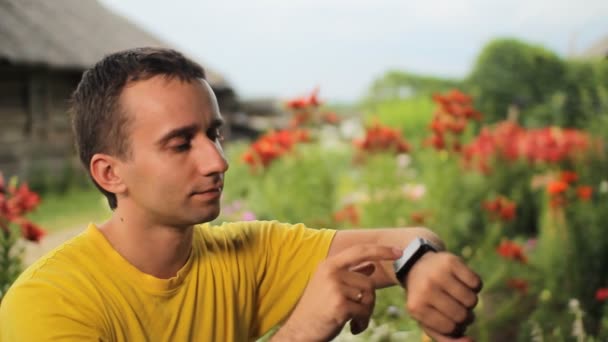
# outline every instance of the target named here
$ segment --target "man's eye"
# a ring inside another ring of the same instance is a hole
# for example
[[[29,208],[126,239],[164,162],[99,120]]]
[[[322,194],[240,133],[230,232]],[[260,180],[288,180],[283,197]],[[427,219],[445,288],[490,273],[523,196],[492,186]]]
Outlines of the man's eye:
[[[173,149],[178,152],[181,152],[186,151],[190,149],[191,145],[189,142],[174,146]]]

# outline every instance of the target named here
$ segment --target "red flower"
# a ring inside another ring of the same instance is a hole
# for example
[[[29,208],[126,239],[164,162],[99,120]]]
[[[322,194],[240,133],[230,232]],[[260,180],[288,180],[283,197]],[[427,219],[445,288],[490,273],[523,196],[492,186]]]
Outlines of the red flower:
[[[455,102],[462,104],[467,104],[471,103],[472,99],[471,97],[463,93],[456,89],[453,89],[448,95],[449,99]]]
[[[522,262],[520,263],[527,264],[527,257],[524,253],[522,247],[515,243],[507,240],[503,240],[497,248],[498,254],[507,259]]]
[[[503,205],[499,213],[499,215],[503,221],[511,221],[515,218],[516,212],[516,206],[514,202],[505,202],[507,203],[503,203]]]
[[[467,122],[464,120],[457,120],[459,121],[454,121],[448,124],[448,128],[452,133],[457,134],[461,134],[464,130],[466,127]]]
[[[362,139],[357,139],[352,143],[362,152],[368,152],[372,153],[377,152],[384,152],[405,153],[409,152],[410,147],[406,140],[402,136],[399,130],[386,126],[376,122],[367,128],[365,135]]]
[[[316,107],[320,105],[322,101],[319,101],[318,96],[319,89],[317,88],[308,96],[299,97],[288,101],[287,106],[288,108],[296,110],[305,108],[310,107]]]
[[[340,210],[334,213],[334,220],[337,222],[349,222],[354,225],[358,225],[360,221],[360,217],[359,212],[356,206],[350,203]]]
[[[461,135],[465,129],[470,119],[478,120],[481,115],[472,106],[472,98],[458,90],[453,90],[445,95],[437,94],[433,94],[433,99],[437,105],[437,109],[433,115],[433,118],[429,126],[433,135],[425,140],[425,145],[431,146],[437,150],[443,150],[451,148],[451,152],[461,153],[463,150],[461,146]]]
[[[445,125],[445,123],[441,121],[438,117],[436,117],[431,121],[430,128],[431,130],[437,134],[440,134],[444,132],[446,128]]]
[[[310,120],[310,113],[307,111],[301,111],[294,114],[291,120],[290,125],[291,128],[295,128],[300,126],[304,124]]]
[[[19,203],[20,209],[25,213],[29,212],[37,207],[40,203],[40,199],[39,195],[34,192],[30,190],[27,184],[23,183],[17,190],[14,194],[13,198],[17,198]]]
[[[41,241],[40,240],[46,233],[44,230],[35,224],[27,220],[23,220],[18,224],[20,224],[22,232],[22,236],[26,239],[30,241],[37,242]]]
[[[579,186],[576,190],[578,198],[584,201],[588,201],[591,198],[593,189],[592,188],[591,186]]]
[[[507,280],[507,286],[512,289],[516,290],[523,294],[527,294],[529,284],[526,280],[519,278],[512,278]]]
[[[550,195],[558,195],[564,193],[567,189],[569,184],[564,181],[560,180],[550,182],[547,186],[547,190]]]
[[[434,134],[427,142],[428,145],[430,145],[437,150],[443,150],[445,147],[445,141],[443,135],[439,134]]]
[[[339,116],[336,113],[332,112],[327,112],[323,114],[323,119],[326,123],[334,125],[339,123],[341,120]]]
[[[253,143],[249,149],[242,155],[241,159],[253,169],[259,166],[264,167],[268,166],[273,161],[291,150],[296,143],[309,141],[310,139],[308,132],[304,130],[282,130],[284,131],[271,132],[266,134]]]
[[[482,205],[485,210],[488,211],[493,219],[499,219],[506,222],[511,221],[515,218],[516,214],[516,206],[515,202],[511,201],[504,196],[500,196],[492,200],[483,202]]]
[[[478,137],[463,149],[463,154],[465,165],[470,166],[475,165],[474,160],[486,160],[497,157],[507,161],[526,160],[530,163],[554,163],[578,158],[593,147],[591,136],[583,131],[553,127],[527,130],[510,121],[504,121],[491,128],[483,127]],[[566,172],[560,180],[568,184],[577,180],[578,176],[572,172]]]
[[[596,300],[602,302],[607,300],[608,298],[608,288],[599,288],[596,292],[595,296]]]
[[[563,171],[560,178],[562,181],[568,184],[571,184],[577,181],[578,180],[578,176],[575,172],[571,171]]]
[[[413,223],[418,224],[424,224],[424,221],[425,223],[427,217],[431,215],[430,214],[425,212],[413,212],[415,213],[411,213],[410,218]]]

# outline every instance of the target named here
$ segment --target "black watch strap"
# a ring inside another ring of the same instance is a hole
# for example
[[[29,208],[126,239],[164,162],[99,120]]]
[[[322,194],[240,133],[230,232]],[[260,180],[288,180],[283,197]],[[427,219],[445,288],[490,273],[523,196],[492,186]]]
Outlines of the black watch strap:
[[[413,266],[422,256],[428,252],[437,252],[437,248],[429,241],[423,238],[417,237],[404,249],[401,257],[395,261],[393,266],[396,276],[400,283],[403,283],[407,274]]]

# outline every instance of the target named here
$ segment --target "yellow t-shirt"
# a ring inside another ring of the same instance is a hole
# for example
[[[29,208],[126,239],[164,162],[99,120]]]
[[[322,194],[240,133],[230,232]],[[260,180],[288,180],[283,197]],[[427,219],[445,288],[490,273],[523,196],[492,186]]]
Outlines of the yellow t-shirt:
[[[254,340],[285,319],[297,302],[318,263],[326,257],[335,231],[310,229],[301,224],[289,225],[273,222],[242,222],[213,227],[207,223],[194,228],[193,248],[189,259],[176,276],[170,279],[160,279],[143,273],[130,264],[117,253],[94,225],[90,225],[83,233],[54,250],[27,269],[7,293],[0,306],[0,338],[1,342],[60,341],[240,341]]]

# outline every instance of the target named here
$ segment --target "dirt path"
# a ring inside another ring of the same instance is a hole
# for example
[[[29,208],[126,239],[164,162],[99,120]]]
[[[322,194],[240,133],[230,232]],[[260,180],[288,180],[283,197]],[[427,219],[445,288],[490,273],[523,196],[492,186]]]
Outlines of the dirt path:
[[[40,243],[27,243],[25,247],[25,257],[24,259],[25,265],[29,265],[48,252],[86,229],[86,225],[77,228],[62,230],[58,232],[50,234],[45,236]]]

